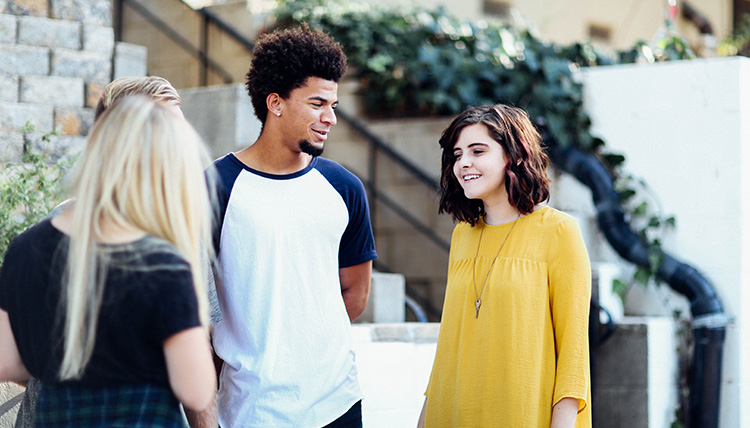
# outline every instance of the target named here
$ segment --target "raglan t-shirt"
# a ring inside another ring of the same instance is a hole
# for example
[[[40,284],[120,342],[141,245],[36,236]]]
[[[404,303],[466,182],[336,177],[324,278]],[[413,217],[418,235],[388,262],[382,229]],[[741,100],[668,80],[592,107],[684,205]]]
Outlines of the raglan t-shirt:
[[[338,418],[362,397],[358,384],[349,320],[341,293],[338,269],[365,263],[376,257],[364,187],[354,175],[330,160],[315,157],[305,169],[289,175],[273,175],[250,169],[230,153],[214,163],[219,176],[220,219],[215,238],[223,278],[217,292],[223,320],[213,326],[214,348],[225,363],[220,375],[219,418],[221,426],[242,427],[321,427]]]

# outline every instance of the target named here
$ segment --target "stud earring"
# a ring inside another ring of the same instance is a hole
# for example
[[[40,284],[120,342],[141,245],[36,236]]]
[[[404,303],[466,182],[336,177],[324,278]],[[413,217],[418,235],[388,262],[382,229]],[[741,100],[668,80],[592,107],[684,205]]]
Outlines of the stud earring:
[[[277,110],[276,115],[278,117],[280,117],[281,116],[281,112],[278,112]]]

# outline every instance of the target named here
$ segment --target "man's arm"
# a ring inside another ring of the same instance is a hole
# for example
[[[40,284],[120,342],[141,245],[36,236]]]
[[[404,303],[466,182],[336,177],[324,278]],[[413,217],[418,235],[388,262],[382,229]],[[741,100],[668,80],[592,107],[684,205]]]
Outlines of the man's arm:
[[[212,401],[207,408],[201,411],[194,411],[186,407],[183,408],[190,428],[218,428],[218,409],[216,396],[215,395]]]
[[[358,265],[339,269],[339,274],[343,299],[351,322],[353,321],[364,312],[369,297],[372,268],[372,260]]]

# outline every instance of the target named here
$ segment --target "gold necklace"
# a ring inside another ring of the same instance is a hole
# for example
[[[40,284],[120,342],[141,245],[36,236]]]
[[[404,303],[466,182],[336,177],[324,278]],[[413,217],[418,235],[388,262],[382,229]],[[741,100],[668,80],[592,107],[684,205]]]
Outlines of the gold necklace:
[[[475,299],[476,317],[477,320],[482,302],[481,297],[486,284],[493,267],[499,255],[515,225],[521,215],[519,213],[518,217],[514,221],[510,229],[493,259],[483,282],[481,289],[477,291],[475,274],[476,272],[476,262],[481,244],[485,223],[483,222],[476,253],[473,264],[472,276],[476,300]]]

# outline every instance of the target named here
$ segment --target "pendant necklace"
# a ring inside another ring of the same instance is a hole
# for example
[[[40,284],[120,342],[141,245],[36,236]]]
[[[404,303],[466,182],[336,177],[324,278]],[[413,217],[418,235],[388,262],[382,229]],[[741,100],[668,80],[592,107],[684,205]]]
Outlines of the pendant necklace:
[[[479,291],[477,291],[476,280],[476,262],[481,244],[485,223],[483,222],[476,253],[473,264],[472,277],[475,294],[475,299],[476,318],[477,320],[482,302],[481,298],[486,284],[493,267],[499,255],[520,216],[520,212],[518,216],[514,221],[510,229],[493,259],[481,287]]]

